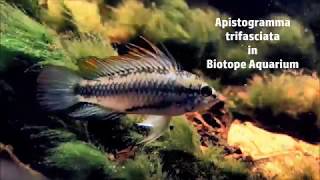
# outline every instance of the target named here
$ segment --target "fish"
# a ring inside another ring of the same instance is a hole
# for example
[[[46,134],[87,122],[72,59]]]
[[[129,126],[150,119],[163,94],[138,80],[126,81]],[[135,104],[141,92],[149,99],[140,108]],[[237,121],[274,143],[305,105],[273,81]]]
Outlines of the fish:
[[[150,50],[143,48],[134,44],[128,44],[129,51],[127,54],[101,59],[95,57],[91,57],[79,62],[79,70],[76,72],[60,67],[54,66],[45,67],[40,73],[37,80],[38,85],[37,92],[37,98],[41,106],[48,111],[61,111],[76,106],[68,116],[75,118],[85,118],[93,116],[97,116],[105,120],[109,120],[118,118],[128,114],[146,115],[146,119],[137,125],[151,128],[148,136],[138,143],[149,143],[155,140],[162,135],[169,126],[171,117],[182,115],[188,112],[202,111],[211,107],[219,101],[217,97],[217,92],[199,76],[184,70],[181,67],[169,52],[165,48],[166,54],[148,40],[144,39],[152,49]]]

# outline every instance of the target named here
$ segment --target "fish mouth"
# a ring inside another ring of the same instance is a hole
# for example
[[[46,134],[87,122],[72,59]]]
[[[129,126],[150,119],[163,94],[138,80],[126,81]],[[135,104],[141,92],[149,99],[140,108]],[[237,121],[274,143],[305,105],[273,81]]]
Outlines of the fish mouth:
[[[215,99],[211,102],[210,103],[209,109],[215,105],[221,102],[225,102],[226,101],[226,97],[221,94],[217,94]]]
[[[213,101],[211,105],[211,107],[221,102],[225,102],[223,100],[217,99]]]
[[[217,97],[218,98],[216,98],[212,101],[209,103],[209,105],[202,109],[197,112],[202,113],[208,112],[208,110],[209,110],[219,103],[224,102],[225,102],[226,98],[226,97],[220,94],[218,94]]]
[[[217,100],[219,100],[219,102],[223,102],[227,100],[227,99],[224,95],[220,94],[217,95]]]
[[[213,101],[210,105],[209,109],[218,104],[218,103],[225,102],[219,99],[217,99]]]

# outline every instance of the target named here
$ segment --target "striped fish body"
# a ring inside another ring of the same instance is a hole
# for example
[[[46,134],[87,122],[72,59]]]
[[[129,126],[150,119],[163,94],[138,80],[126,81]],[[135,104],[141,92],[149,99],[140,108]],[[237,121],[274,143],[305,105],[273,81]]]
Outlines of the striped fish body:
[[[82,80],[75,89],[75,93],[78,97],[80,102],[86,102],[100,105],[100,106],[120,112],[136,114],[172,115],[180,115],[186,112],[192,111],[201,100],[200,95],[200,90],[203,83],[197,77],[190,73],[183,71],[176,72],[140,72],[123,75],[117,75],[110,77],[103,77],[93,80]]]
[[[217,102],[215,90],[197,76],[191,73],[181,70],[173,58],[166,55],[153,45],[149,43],[154,52],[132,45],[129,54],[105,59],[89,58],[83,61],[79,65],[79,73],[56,67],[50,67],[43,70],[38,77],[38,98],[40,105],[49,111],[58,111],[76,107],[69,115],[74,118],[84,118],[92,116],[97,116],[102,119],[115,119],[126,113],[135,114],[145,114],[149,117],[138,125],[152,127],[150,135],[144,139],[141,143],[151,142],[157,138],[167,129],[171,116],[180,115],[186,112],[199,111],[210,107]]]

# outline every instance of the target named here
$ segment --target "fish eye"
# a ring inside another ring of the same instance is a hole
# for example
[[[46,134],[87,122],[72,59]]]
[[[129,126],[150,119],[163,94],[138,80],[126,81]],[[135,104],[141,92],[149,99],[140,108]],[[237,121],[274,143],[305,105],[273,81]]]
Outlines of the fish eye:
[[[205,87],[201,87],[200,92],[201,95],[205,97],[211,96],[212,94],[212,88],[208,86],[203,86]]]

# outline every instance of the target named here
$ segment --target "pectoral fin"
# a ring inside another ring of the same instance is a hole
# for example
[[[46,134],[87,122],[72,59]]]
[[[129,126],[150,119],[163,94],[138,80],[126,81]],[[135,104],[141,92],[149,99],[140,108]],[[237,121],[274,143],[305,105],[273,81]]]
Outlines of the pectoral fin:
[[[103,120],[111,120],[119,118],[126,114],[122,113],[116,112],[109,111],[109,110],[93,104],[85,103],[87,104],[84,104],[69,114],[70,117],[77,118],[83,118],[94,117]]]
[[[162,116],[154,115],[150,115],[142,122],[137,124],[140,126],[144,126],[152,128],[151,129],[150,134],[144,139],[140,142],[137,144],[145,143],[149,143],[155,140],[163,134],[165,130],[169,127],[169,123],[171,118],[170,116]]]

